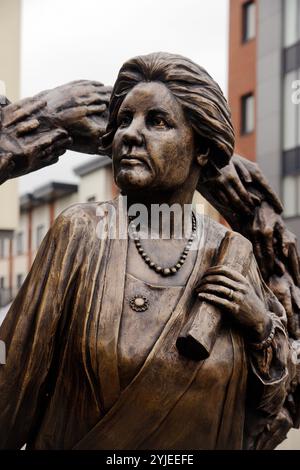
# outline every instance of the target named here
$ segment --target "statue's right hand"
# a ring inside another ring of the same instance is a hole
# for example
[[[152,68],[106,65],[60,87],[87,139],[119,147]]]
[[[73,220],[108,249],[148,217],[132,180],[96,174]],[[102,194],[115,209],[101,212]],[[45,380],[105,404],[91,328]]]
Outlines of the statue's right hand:
[[[72,141],[67,132],[61,129],[47,129],[39,130],[39,123],[32,121],[23,126],[21,131],[11,132],[0,131],[0,184],[11,178],[23,175],[57,162],[58,158],[62,155],[71,144]],[[29,133],[22,131],[32,129]]]
[[[7,105],[1,109],[0,152],[0,184],[7,180],[39,169],[56,162],[59,156],[63,154],[73,141],[65,130],[56,127],[44,120],[42,124],[39,117],[46,105],[46,101],[34,98],[27,98],[16,103]]]
[[[48,103],[44,111],[47,119],[57,126],[66,130],[72,138],[72,145],[70,149],[81,152],[88,153],[98,153],[99,142],[99,138],[104,134],[108,119],[108,106],[112,88],[104,85],[99,82],[87,80],[77,80],[41,93],[36,97],[44,100]]]
[[[32,98],[28,98],[21,100],[16,103],[10,104],[1,108],[1,117],[0,128],[17,136],[19,135],[19,130],[21,134],[32,131],[31,124],[32,126],[31,119],[36,120],[37,114],[47,105],[46,101],[40,99]]]
[[[15,165],[13,159],[13,155],[10,153],[2,153],[2,155],[0,151],[0,184],[1,184],[8,180],[11,176],[10,176],[13,172]]]

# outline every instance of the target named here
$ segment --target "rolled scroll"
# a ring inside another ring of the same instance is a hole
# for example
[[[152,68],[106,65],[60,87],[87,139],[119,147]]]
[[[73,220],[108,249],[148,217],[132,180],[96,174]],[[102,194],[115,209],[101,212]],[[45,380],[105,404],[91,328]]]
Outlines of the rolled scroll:
[[[185,356],[197,360],[203,360],[209,357],[220,329],[222,314],[219,308],[206,301],[202,301],[197,298],[194,303],[188,320],[184,325],[177,340],[176,345],[179,352]],[[223,239],[220,247],[216,265],[224,265],[233,269],[244,275],[246,275],[250,267],[252,252],[252,244],[238,233],[228,231]]]

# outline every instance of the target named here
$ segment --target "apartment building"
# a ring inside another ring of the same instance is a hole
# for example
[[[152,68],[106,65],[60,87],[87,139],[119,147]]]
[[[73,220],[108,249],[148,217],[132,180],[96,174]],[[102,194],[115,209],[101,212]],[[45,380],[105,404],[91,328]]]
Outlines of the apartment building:
[[[117,193],[112,181],[112,174],[111,161],[108,157],[100,156],[91,160],[75,169],[75,173],[80,179],[79,184],[74,184],[58,182],[51,182],[40,187],[30,193],[22,195],[19,200],[19,222],[12,236],[8,237],[3,236],[0,240],[0,307],[4,306],[14,298],[29,271],[41,242],[55,219],[64,209],[77,202],[88,202],[109,200]]]
[[[300,78],[300,0],[230,0],[229,47],[229,101],[232,111],[233,121],[236,133],[236,152],[258,163],[265,175],[284,204],[284,215],[288,228],[300,238],[300,103],[296,103],[293,99],[297,82]],[[287,439],[277,448],[282,449],[300,449],[300,431],[291,430]]]
[[[282,199],[284,206],[284,217],[289,228],[300,238],[300,103],[295,100],[297,88],[300,84],[300,0],[230,0],[229,70],[229,101],[232,109],[234,126],[236,131],[236,152],[257,161],[273,188]]]

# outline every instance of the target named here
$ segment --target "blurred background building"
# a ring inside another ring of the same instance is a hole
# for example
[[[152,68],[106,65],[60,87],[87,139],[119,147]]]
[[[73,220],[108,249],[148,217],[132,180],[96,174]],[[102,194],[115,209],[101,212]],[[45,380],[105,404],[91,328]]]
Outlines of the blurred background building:
[[[292,97],[295,90],[293,86],[300,77],[300,0],[230,0],[229,27],[229,52],[228,97],[231,108],[236,136],[236,152],[258,163],[273,188],[280,197],[284,206],[284,215],[288,228],[296,234],[299,242],[300,238],[300,105],[293,102]],[[300,430],[291,430],[287,439],[277,448],[282,449],[300,449]]]
[[[50,182],[39,187],[30,193],[26,193],[19,197],[19,222],[10,239],[2,237],[2,249],[0,257],[0,277],[3,286],[10,285],[11,289],[3,288],[0,297],[1,307],[5,307],[17,293],[29,271],[38,249],[43,239],[56,217],[65,209],[71,205],[80,202],[89,202],[111,200],[116,194],[116,188],[113,183],[111,161],[108,157],[100,156],[77,167],[74,171],[79,178],[79,184],[56,182]]]
[[[229,101],[231,106],[236,134],[236,152],[257,162],[274,189],[283,202],[286,222],[291,231],[300,239],[300,105],[295,103],[292,98],[300,76],[300,0],[230,0],[229,53]]]
[[[0,0],[0,95],[7,95],[13,102],[19,98],[20,88],[20,27],[21,21],[20,0]],[[11,180],[4,185],[0,186],[0,289],[0,306],[11,300],[13,293],[13,281],[10,268],[12,261],[12,242],[14,233],[17,229],[19,222],[18,193],[18,185],[17,180]]]

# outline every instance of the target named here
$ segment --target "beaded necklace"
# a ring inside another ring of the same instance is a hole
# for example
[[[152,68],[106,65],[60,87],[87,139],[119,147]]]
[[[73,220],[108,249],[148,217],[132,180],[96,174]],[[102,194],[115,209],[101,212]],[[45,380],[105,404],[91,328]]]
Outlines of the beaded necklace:
[[[184,248],[177,262],[172,266],[164,268],[158,264],[151,260],[150,256],[147,253],[142,246],[141,240],[138,233],[136,229],[136,225],[132,222],[130,222],[131,228],[133,229],[132,236],[136,247],[138,252],[146,264],[157,273],[163,276],[168,276],[176,274],[180,270],[184,264],[188,254],[190,250],[194,239],[196,235],[197,224],[195,215],[192,212],[192,232],[189,238],[187,243]]]

